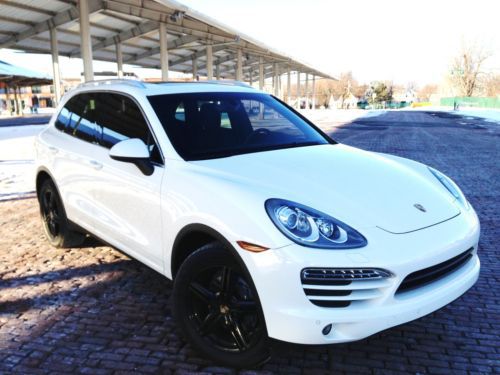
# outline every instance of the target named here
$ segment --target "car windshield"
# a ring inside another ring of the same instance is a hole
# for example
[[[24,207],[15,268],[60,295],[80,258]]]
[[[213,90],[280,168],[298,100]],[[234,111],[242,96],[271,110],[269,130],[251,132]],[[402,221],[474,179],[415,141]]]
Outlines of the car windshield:
[[[268,95],[260,93],[190,93],[188,94],[172,94],[149,96],[148,98],[174,147],[180,156],[186,160],[202,160],[237,155],[247,153],[297,147],[327,144],[333,142],[305,120],[279,101]]]

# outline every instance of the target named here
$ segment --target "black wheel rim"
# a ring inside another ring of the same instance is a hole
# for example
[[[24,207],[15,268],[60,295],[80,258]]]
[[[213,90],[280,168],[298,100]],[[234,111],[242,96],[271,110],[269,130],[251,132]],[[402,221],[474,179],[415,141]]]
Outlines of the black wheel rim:
[[[41,201],[42,217],[46,228],[51,237],[57,237],[60,233],[60,210],[55,193],[52,189],[47,189],[42,192],[41,197]]]
[[[231,267],[223,266],[206,269],[193,278],[188,286],[189,290],[187,294],[188,320],[192,329],[210,345],[226,352],[243,352],[253,348],[262,336],[263,330],[263,323],[261,318],[258,304],[250,286],[246,279],[238,271]]]

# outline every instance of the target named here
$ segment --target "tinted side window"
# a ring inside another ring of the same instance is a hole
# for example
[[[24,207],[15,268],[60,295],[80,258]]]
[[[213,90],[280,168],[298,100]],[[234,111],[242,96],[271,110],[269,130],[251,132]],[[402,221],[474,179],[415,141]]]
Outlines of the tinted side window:
[[[58,116],[55,122],[55,127],[64,132],[69,122],[70,116],[71,114],[67,108],[68,107],[63,107]]]
[[[149,148],[152,160],[159,163],[162,162],[160,153],[143,115],[136,103],[128,97],[123,95],[110,93],[95,93],[96,104],[99,109],[96,121],[97,131],[99,135],[99,142],[103,147],[110,148],[117,143],[126,139],[137,138],[141,139]]]
[[[95,124],[95,119],[97,111],[95,99],[92,94],[80,94],[70,99],[62,109],[57,118],[55,124],[56,128],[78,138],[91,143],[97,143],[98,137],[97,130]]]

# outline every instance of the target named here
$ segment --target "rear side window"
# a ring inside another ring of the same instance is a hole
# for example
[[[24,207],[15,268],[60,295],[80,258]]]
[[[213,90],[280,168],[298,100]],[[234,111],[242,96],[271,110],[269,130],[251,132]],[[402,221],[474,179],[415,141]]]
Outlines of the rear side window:
[[[150,131],[147,123],[140,109],[134,101],[126,96],[114,93],[100,92],[80,94],[70,99],[60,112],[55,123],[55,127],[60,130],[85,141],[97,144],[106,148],[110,148],[117,143],[126,139],[137,138],[141,139],[149,148],[152,162],[162,163],[162,158],[159,150]]]
[[[63,108],[56,119],[55,126],[62,131],[85,141],[93,143],[98,143],[99,139],[98,131],[95,124],[97,112],[95,99],[92,94],[81,94],[70,99]]]

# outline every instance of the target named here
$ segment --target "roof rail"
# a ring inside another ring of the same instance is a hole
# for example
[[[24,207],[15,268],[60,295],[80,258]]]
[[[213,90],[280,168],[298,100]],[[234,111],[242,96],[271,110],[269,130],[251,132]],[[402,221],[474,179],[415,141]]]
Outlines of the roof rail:
[[[254,87],[244,82],[236,80],[207,80],[205,81],[199,81],[199,83],[219,84],[224,85],[234,86],[238,86],[250,88],[252,88]]]
[[[249,88],[253,88],[254,87],[244,82],[235,80],[204,80],[202,81],[166,81],[152,82],[150,83],[159,84],[216,84],[220,85],[237,86]]]
[[[107,79],[103,80],[95,80],[84,82],[78,85],[77,88],[87,87],[92,86],[97,86],[113,84],[127,84],[135,87],[142,88],[146,88],[146,86],[143,81],[128,79]]]

